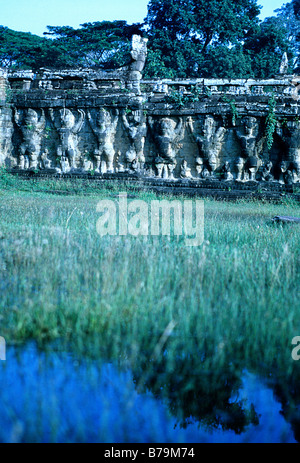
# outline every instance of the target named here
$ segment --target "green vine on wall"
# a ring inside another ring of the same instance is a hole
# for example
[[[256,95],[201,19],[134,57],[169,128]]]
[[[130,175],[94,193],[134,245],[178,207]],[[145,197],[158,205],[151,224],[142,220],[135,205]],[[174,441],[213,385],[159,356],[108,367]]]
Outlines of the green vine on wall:
[[[240,116],[236,107],[236,103],[234,99],[230,99],[227,95],[222,96],[222,100],[230,105],[232,117],[232,125],[235,126],[237,120]]]
[[[191,103],[198,102],[202,93],[201,88],[200,90],[199,86],[195,85],[196,86],[191,86],[191,88],[190,92],[186,93],[180,90],[178,90],[172,89],[168,95],[165,98],[166,103],[172,104],[177,107],[183,107]]]
[[[268,114],[266,120],[266,144],[269,151],[272,147],[274,139],[274,135],[276,128],[277,121],[275,113],[276,104],[276,100],[274,94],[273,94],[268,103],[269,107]]]

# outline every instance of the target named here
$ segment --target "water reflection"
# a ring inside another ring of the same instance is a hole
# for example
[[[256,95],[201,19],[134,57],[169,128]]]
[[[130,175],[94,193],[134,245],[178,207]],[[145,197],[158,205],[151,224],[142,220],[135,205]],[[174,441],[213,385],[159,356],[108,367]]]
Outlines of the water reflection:
[[[249,424],[258,425],[258,417],[252,404],[247,404],[244,399],[239,397],[239,392],[242,387],[242,373],[229,368],[225,369],[220,367],[217,371],[204,369],[199,361],[195,362],[191,356],[183,360],[177,359],[176,366],[176,371],[170,371],[166,368],[153,366],[147,375],[142,375],[136,378],[137,385],[141,385],[141,390],[151,390],[156,398],[162,399],[167,405],[173,416],[177,417],[179,426],[186,429],[190,424],[199,422],[209,428],[232,430],[237,434],[241,434]]]
[[[228,367],[227,371],[211,372],[191,370],[186,359],[181,365],[177,363],[176,372],[166,373],[163,369],[155,374],[135,371],[120,369],[109,363],[79,362],[70,354],[56,352],[46,355],[32,345],[22,349],[8,348],[6,362],[0,362],[0,442],[144,442],[185,443],[208,442],[295,442],[293,431],[288,421],[293,422],[291,415],[291,402],[287,403],[287,392],[277,388],[275,397],[271,389],[254,375],[247,372],[237,372]],[[283,416],[281,412],[281,406],[277,398],[283,403]]]

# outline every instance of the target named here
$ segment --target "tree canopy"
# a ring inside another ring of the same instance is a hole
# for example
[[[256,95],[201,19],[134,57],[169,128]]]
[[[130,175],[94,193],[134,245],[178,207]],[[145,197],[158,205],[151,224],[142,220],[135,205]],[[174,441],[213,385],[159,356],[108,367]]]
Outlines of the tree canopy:
[[[295,68],[295,72],[300,72],[300,63],[299,59],[300,55],[300,0],[293,0],[293,1],[285,5],[281,8],[275,11],[281,19],[287,31],[289,41],[294,53],[295,58],[294,62]]]
[[[288,34],[282,19],[274,17],[261,22],[259,18],[260,10],[256,0],[212,0],[208,3],[204,0],[149,0],[147,22],[148,27],[149,47],[152,51],[148,59],[145,72],[147,76],[158,75],[165,71],[165,78],[175,74],[179,77],[195,76],[232,78],[237,77],[270,77],[278,72],[283,53],[287,52],[290,59],[293,59],[292,47],[289,41]]]
[[[84,23],[77,29],[67,26],[49,26],[43,37],[15,31],[0,25],[0,66],[18,69],[36,69],[41,67],[60,68],[70,68],[87,67],[107,69],[114,69],[126,65],[130,59],[130,43],[133,33],[148,36],[148,55],[144,73],[144,77],[212,77],[229,78],[252,77],[271,77],[278,72],[283,53],[287,52],[292,71],[294,56],[299,54],[300,19],[300,0],[293,0],[278,11],[278,15],[267,18],[263,21],[259,20],[260,8],[256,0],[178,0],[150,0],[148,4],[148,13],[143,24],[129,24],[125,21],[103,21]]]
[[[61,61],[62,50],[53,43],[45,38],[28,33],[18,32],[12,30],[6,27],[0,26],[0,66],[3,67],[17,69],[37,69],[43,66],[49,66],[53,63],[57,63],[59,67],[64,64]]]
[[[130,50],[131,36],[136,33],[141,33],[141,25],[137,24],[129,25],[124,21],[101,21],[103,22],[84,23],[78,30],[68,26],[60,27],[48,26],[48,31],[45,35],[54,37],[53,43],[65,51],[67,57],[68,65],[73,67],[76,62],[77,66],[92,67],[115,68],[126,64]]]

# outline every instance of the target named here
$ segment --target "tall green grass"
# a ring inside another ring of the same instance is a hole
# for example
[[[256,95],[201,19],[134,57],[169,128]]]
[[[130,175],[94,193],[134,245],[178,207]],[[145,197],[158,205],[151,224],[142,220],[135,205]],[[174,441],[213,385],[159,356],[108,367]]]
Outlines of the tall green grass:
[[[43,346],[58,342],[86,355],[99,356],[128,363],[136,373],[137,384],[142,388],[149,384],[156,391],[164,384],[169,384],[169,391],[189,376],[191,391],[195,386],[195,377],[202,377],[202,391],[211,390],[213,381],[219,391],[225,388],[224,372],[239,375],[244,368],[293,383],[299,379],[298,366],[291,358],[291,339],[300,333],[300,310],[299,295],[300,273],[300,229],[298,225],[279,226],[272,223],[271,218],[278,214],[300,216],[300,205],[290,200],[277,204],[255,201],[221,202],[205,199],[205,241],[200,247],[189,247],[174,237],[100,237],[96,230],[97,215],[96,206],[99,199],[117,195],[117,189],[97,188],[87,196],[79,192],[66,196],[49,195],[46,191],[54,185],[34,186],[30,192],[28,181],[21,184],[2,187],[0,194],[0,335],[5,337],[8,343],[23,343],[32,339]],[[147,202],[158,198],[152,193],[135,193]],[[149,374],[151,365],[156,366]]]

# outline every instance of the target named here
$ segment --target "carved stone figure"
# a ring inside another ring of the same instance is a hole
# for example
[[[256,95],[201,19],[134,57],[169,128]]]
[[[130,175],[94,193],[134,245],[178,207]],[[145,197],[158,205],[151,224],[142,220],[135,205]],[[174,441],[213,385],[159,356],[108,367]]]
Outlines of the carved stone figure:
[[[228,161],[226,161],[224,166],[223,169],[224,180],[227,181],[232,181],[233,179],[233,174],[231,172],[230,165]]]
[[[167,165],[168,169],[168,176],[169,180],[175,180],[174,171],[176,167],[176,164],[172,163],[171,163]]]
[[[180,176],[182,179],[191,178],[192,178],[191,169],[188,167],[187,162],[185,159],[182,163],[181,167]]]
[[[58,121],[56,118],[52,109],[49,109],[50,117],[57,130],[59,135],[60,141],[59,145],[57,149],[57,155],[60,157],[66,157],[68,158],[71,170],[76,170],[77,166],[77,159],[79,155],[78,146],[79,141],[78,134],[82,128],[85,117],[85,112],[82,110],[78,110],[79,116],[78,122],[71,110],[65,108],[60,110],[59,111],[59,116]]]
[[[287,74],[289,65],[288,57],[286,52],[285,51],[282,57],[281,63],[280,65],[279,74]]]
[[[222,149],[224,138],[226,131],[225,127],[217,127],[217,123],[212,116],[207,116],[204,123],[203,134],[199,134],[195,133],[194,125],[193,121],[191,117],[187,119],[187,125],[194,139],[198,146],[200,157],[202,157],[206,160],[210,175],[211,179],[215,178],[215,171],[217,167],[219,161],[219,157]]]
[[[39,165],[40,169],[44,170],[51,169],[51,161],[48,157],[49,152],[47,148],[46,148],[44,152],[41,155],[40,163]]]
[[[259,156],[263,150],[264,144],[264,137],[259,138],[259,125],[257,119],[254,117],[247,117],[249,116],[243,118],[242,122],[242,126],[236,128],[236,134],[239,140],[240,144],[242,157],[245,159],[245,167],[247,170],[246,172],[249,176],[249,180],[255,181],[257,172],[260,165],[260,160]]]
[[[204,167],[204,163],[202,158],[201,157],[197,157],[195,163],[196,161],[196,167],[195,165],[196,171],[197,173],[199,178],[203,178],[202,175]]]
[[[123,112],[122,118],[124,126],[127,131],[128,136],[130,141],[130,147],[125,156],[127,164],[130,166],[133,162],[137,163],[137,170],[143,170],[145,161],[144,151],[145,139],[147,134],[147,130],[146,119],[142,111],[133,111],[131,114],[127,115]]]
[[[256,157],[254,156],[250,156],[246,162],[246,172],[248,173],[249,177],[249,181],[256,181],[256,174],[258,170],[258,161]]]
[[[280,137],[283,141],[286,146],[287,154],[286,160],[290,162],[300,162],[300,124],[298,121],[294,121],[290,120],[291,121],[287,121],[284,128],[279,126],[276,127],[276,132]]]
[[[159,157],[158,156],[155,160],[155,166],[157,171],[157,175],[160,179],[162,176],[164,165],[164,161]]]
[[[294,179],[292,171],[289,168],[286,172],[284,179],[286,184],[288,185],[292,185],[294,183]]]
[[[67,173],[71,170],[69,160],[66,156],[62,155],[60,159],[60,165],[62,174],[63,173]]]
[[[19,156],[19,161],[17,167],[21,170],[25,170],[29,169],[29,157],[27,155],[23,155],[22,152]]]
[[[259,128],[258,122],[256,118],[248,116],[242,119],[241,127],[236,127],[236,134],[240,142],[242,154],[244,158],[248,158],[252,156],[257,156],[257,146],[258,140],[257,140]]]
[[[112,116],[109,111],[102,107],[95,120],[94,120],[88,111],[88,117],[92,130],[96,137],[98,142],[98,147],[95,151],[94,154],[96,161],[95,172],[98,173],[114,173],[114,159],[115,155],[114,142],[119,116],[119,112],[117,111],[115,116]]]
[[[182,118],[179,118],[179,122],[177,123],[173,120],[169,118],[163,118],[156,121],[149,117],[149,124],[152,130],[158,156],[155,161],[156,167],[158,172],[158,176],[161,177],[162,171],[160,164],[165,164],[163,177],[168,178],[169,165],[172,164],[176,167],[176,156],[182,145],[179,143],[182,139],[184,135],[184,127]],[[173,173],[175,169],[171,169]]]
[[[210,180],[211,178],[211,172],[207,169],[209,168],[205,167],[204,168],[202,172],[202,178],[205,180]]]
[[[245,170],[244,172],[243,181],[246,182],[250,181],[250,175],[249,171]]]
[[[169,163],[168,165],[166,164],[163,165],[163,170],[162,175],[163,179],[169,179]]]
[[[138,163],[136,159],[135,158],[131,164],[131,169],[134,173],[139,171],[139,167]]]
[[[36,110],[28,109],[24,114],[21,110],[16,110],[14,115],[16,124],[19,126],[21,131],[23,140],[20,146],[19,163],[18,167],[21,169],[36,169],[38,166],[38,159],[41,149],[42,137],[46,122],[44,112],[42,109],[40,118]]]
[[[268,182],[270,181],[274,181],[274,178],[271,172],[273,165],[273,164],[271,161],[267,161],[262,168],[261,173],[261,179],[259,180]]]
[[[116,173],[122,173],[126,172],[126,170],[123,164],[120,160],[121,156],[121,151],[118,151],[117,157],[116,160],[116,170],[115,168]]]
[[[286,174],[288,169],[288,165],[286,161],[281,161],[279,168],[280,166],[279,183],[281,184],[285,184],[286,182]]]
[[[148,39],[142,37],[138,35],[133,35],[132,40],[132,45],[131,54],[132,62],[129,66],[128,78],[127,79],[126,87],[133,92],[139,94],[141,93],[140,86],[140,81],[142,77],[142,72],[144,68],[147,55],[147,45]]]
[[[90,156],[87,151],[85,151],[82,162],[83,164],[83,172],[91,172],[93,169],[93,163],[91,159],[90,160]]]
[[[238,157],[235,161],[236,179],[236,181],[240,181],[239,182],[243,181],[244,162],[244,159],[240,157]]]
[[[297,162],[292,163],[292,169],[293,183],[300,183],[300,161],[295,161]]]

